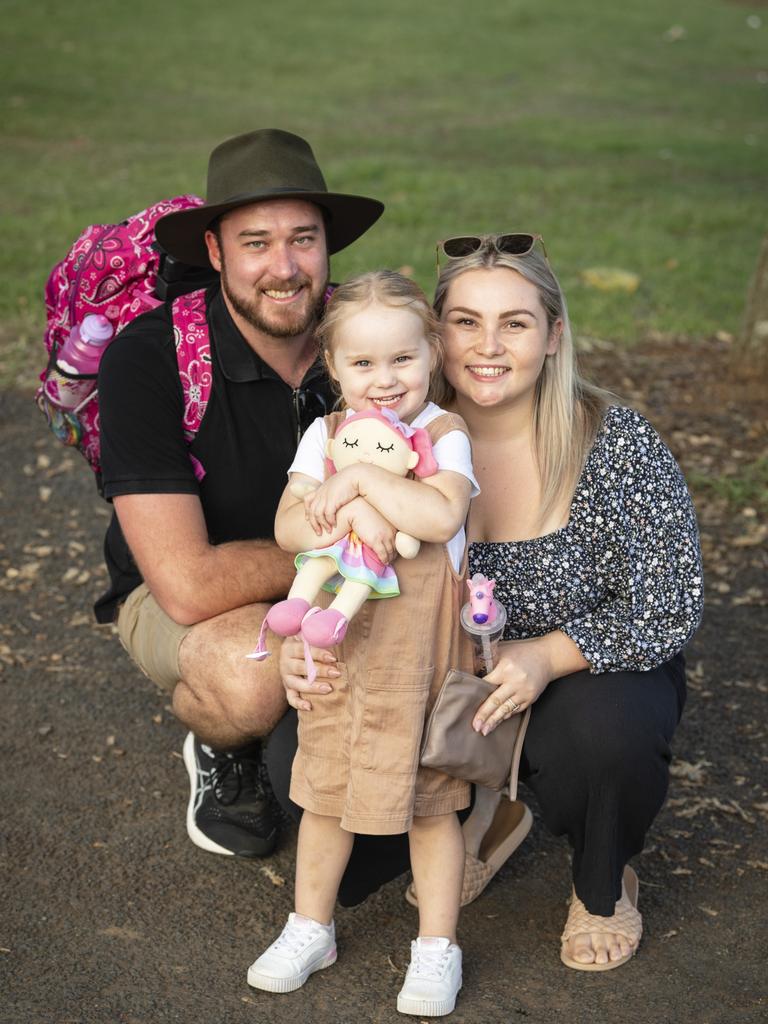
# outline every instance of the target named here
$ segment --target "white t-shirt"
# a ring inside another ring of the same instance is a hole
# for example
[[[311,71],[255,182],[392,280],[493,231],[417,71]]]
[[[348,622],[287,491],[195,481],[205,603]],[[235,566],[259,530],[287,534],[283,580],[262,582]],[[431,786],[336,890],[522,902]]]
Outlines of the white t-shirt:
[[[325,452],[327,437],[326,425],[323,417],[316,418],[301,438],[294,460],[287,473],[300,473],[319,482],[325,479]],[[471,448],[468,437],[461,430],[452,430],[443,436],[433,447],[433,453],[440,471],[450,471],[462,474],[471,482],[471,499],[481,492],[474,474],[471,459]],[[446,546],[455,572],[460,570],[466,539],[463,525]],[[433,420],[445,412],[435,404],[430,402],[409,424],[415,428],[424,428]],[[347,416],[352,415],[352,410],[347,410]]]

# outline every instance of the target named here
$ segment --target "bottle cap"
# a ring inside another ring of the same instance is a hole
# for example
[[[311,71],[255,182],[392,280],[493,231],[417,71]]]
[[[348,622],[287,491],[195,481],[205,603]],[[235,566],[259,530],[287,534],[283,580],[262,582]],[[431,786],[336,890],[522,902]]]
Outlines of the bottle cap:
[[[104,345],[111,339],[114,332],[112,325],[106,316],[99,314],[88,314],[84,318],[79,328],[80,336],[83,341],[98,346]]]

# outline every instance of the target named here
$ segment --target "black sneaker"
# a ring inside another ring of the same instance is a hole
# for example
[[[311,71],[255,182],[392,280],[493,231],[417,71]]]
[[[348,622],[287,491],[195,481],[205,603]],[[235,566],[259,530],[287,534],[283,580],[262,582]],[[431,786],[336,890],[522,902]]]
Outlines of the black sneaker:
[[[183,744],[183,758],[189,775],[191,790],[186,819],[187,831],[192,842],[208,852],[254,858],[271,854],[276,842],[277,830],[261,778],[259,753],[256,745],[246,752],[227,753],[216,751],[202,743],[190,731]]]

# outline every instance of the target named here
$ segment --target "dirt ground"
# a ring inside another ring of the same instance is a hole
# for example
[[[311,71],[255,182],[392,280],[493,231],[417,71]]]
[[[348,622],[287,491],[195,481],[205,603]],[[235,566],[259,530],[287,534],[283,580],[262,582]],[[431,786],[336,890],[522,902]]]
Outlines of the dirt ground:
[[[184,734],[160,695],[131,667],[110,627],[96,627],[89,606],[105,581],[99,553],[108,514],[82,461],[53,440],[27,394],[0,393],[0,435],[5,469],[0,487],[0,692],[2,696],[2,910],[0,914],[0,1024],[254,1024],[305,1021],[322,1024],[402,1021],[394,1008],[417,919],[403,898],[407,877],[391,883],[362,906],[337,913],[340,963],[290,996],[270,996],[247,988],[245,969],[280,927],[290,906],[295,832],[289,828],[269,861],[249,862],[203,854],[187,840],[184,823],[188,781],[179,755]],[[677,737],[671,794],[637,863],[645,930],[639,956],[618,971],[596,974],[571,972],[561,965],[557,947],[569,893],[566,843],[547,835],[538,820],[530,837],[480,899],[463,912],[460,929],[466,980],[452,1022],[471,1022],[711,1024],[766,1021],[766,883],[768,879],[768,788],[764,664],[767,642],[764,511],[751,488],[749,466],[766,453],[765,396],[755,381],[732,380],[729,342],[655,338],[627,353],[598,341],[587,344],[588,369],[648,415],[675,451],[692,483],[700,518],[707,573],[707,608],[702,628],[689,649],[689,703]]]

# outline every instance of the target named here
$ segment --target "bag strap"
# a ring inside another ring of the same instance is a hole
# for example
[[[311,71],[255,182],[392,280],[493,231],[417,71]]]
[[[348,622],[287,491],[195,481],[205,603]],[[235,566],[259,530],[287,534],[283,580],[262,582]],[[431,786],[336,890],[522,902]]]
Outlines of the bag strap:
[[[172,317],[175,348],[184,404],[182,426],[186,442],[191,443],[200,427],[212,391],[212,368],[205,296],[206,288],[179,296],[172,302]],[[196,478],[200,482],[205,475],[205,470],[200,461],[190,454]]]
[[[205,300],[206,288],[178,296],[172,303],[172,318],[175,348],[184,404],[182,425],[185,438],[190,445],[200,427],[211,395],[213,378],[206,304]],[[190,454],[196,478],[200,482],[204,478],[206,471],[198,459]],[[323,300],[327,302],[335,287],[328,286]]]

